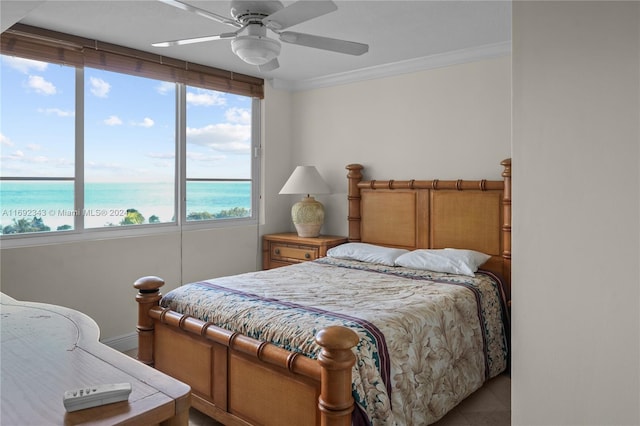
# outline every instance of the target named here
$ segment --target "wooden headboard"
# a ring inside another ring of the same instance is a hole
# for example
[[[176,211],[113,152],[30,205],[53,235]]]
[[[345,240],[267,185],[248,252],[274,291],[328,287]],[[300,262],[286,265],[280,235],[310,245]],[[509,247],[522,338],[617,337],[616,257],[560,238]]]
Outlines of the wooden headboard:
[[[507,284],[507,297],[510,301],[511,271],[511,158],[500,162],[504,168],[502,173],[503,181],[484,180],[363,180],[361,164],[348,164],[348,203],[349,241],[375,244],[412,250],[419,248],[460,248],[476,250],[493,256],[482,268],[499,274]]]

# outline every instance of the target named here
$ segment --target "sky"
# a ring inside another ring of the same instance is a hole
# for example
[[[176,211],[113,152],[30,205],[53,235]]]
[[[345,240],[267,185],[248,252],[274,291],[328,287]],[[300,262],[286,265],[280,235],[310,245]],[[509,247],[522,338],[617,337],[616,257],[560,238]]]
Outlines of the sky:
[[[85,182],[170,182],[174,180],[175,148],[175,84],[89,68],[84,69],[84,92]],[[0,55],[0,176],[73,177],[75,162],[74,140],[76,111],[75,102],[75,68]],[[251,178],[251,98],[187,86],[187,178]]]

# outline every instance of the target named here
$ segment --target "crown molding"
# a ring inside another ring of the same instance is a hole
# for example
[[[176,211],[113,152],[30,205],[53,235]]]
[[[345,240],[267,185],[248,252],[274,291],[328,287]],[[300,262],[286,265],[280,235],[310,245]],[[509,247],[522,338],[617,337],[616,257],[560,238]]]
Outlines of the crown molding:
[[[301,91],[328,87],[399,75],[407,73],[422,71],[470,62],[510,55],[511,51],[511,41],[507,41],[432,55],[398,62],[371,67],[315,78],[295,81],[275,79],[269,80],[271,84],[275,89],[291,91]]]

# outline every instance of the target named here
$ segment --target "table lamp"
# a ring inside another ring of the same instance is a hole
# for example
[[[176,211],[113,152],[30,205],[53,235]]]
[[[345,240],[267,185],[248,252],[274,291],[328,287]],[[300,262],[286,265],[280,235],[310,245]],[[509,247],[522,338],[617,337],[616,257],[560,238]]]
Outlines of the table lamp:
[[[324,208],[322,204],[309,194],[326,194],[330,193],[330,189],[317,170],[314,166],[297,166],[278,194],[306,194],[306,197],[293,205],[291,212],[293,222],[300,237],[318,237],[324,221]]]

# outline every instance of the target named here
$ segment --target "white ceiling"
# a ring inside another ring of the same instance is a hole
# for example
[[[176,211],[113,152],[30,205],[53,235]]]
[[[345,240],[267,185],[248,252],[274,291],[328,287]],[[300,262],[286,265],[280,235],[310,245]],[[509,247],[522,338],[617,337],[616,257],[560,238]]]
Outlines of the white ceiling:
[[[272,80],[276,87],[294,89],[324,86],[341,82],[411,71],[481,58],[506,54],[510,51],[511,29],[511,1],[505,1],[403,0],[383,1],[337,0],[338,10],[290,28],[290,30],[370,44],[369,52],[361,56],[352,56],[284,43],[279,57],[280,69],[261,74],[257,68],[243,62],[232,53],[229,39],[167,48],[151,47],[153,42],[195,37],[233,31],[231,27],[170,6],[155,0],[140,0],[24,1],[1,0],[2,31],[17,22],[85,37]],[[191,5],[225,16],[229,14],[229,1],[203,1],[185,0]],[[282,1],[285,6],[294,2]]]

